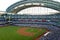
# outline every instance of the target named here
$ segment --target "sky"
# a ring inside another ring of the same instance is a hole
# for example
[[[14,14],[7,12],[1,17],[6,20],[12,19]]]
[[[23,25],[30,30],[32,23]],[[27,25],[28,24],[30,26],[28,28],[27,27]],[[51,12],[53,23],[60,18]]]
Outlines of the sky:
[[[6,11],[7,8],[11,5],[21,0],[0,0],[0,11]]]
[[[20,0],[0,0],[0,11],[6,11],[7,8],[11,5],[19,1],[22,1]],[[60,0],[53,0],[56,1],[60,2]],[[24,11],[23,10],[23,12],[24,12]]]

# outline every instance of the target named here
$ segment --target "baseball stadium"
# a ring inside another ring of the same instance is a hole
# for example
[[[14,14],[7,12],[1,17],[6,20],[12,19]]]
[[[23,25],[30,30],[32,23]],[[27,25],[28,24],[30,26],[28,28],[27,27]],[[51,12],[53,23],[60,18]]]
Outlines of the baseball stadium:
[[[53,0],[22,0],[20,1],[15,3],[8,7],[4,13],[4,11],[0,11],[0,40],[60,40],[60,2],[57,2]],[[51,9],[56,10],[54,11],[54,12],[50,12],[48,13],[48,9]],[[33,9],[31,10],[31,12],[29,8],[33,8],[34,8],[34,9],[34,12],[33,10]],[[44,10],[44,12],[43,11],[41,12],[42,9],[40,8],[45,8]],[[35,12],[37,11],[39,12],[37,13],[33,13]],[[35,8],[36,8],[38,7],[38,10],[36,9]],[[25,11],[23,10],[27,10],[27,11],[28,12]],[[26,9],[29,9],[29,12],[28,10]],[[46,9],[47,10],[46,12],[45,10]],[[47,13],[45,14],[44,15],[45,12]],[[56,13],[55,11],[57,11]]]

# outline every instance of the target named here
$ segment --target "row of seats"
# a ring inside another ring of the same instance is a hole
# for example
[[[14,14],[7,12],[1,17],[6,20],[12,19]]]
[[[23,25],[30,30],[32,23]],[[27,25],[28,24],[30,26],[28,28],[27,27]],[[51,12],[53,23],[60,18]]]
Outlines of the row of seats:
[[[15,15],[11,14],[3,14],[2,16],[10,17],[9,16],[12,18],[60,18],[60,15],[23,15],[13,14]]]
[[[14,21],[13,19],[12,24],[35,24],[40,25],[38,24],[45,25],[51,25],[56,26],[60,26],[60,25],[57,24],[59,23],[53,22],[38,22],[28,21],[24,21],[16,20]]]

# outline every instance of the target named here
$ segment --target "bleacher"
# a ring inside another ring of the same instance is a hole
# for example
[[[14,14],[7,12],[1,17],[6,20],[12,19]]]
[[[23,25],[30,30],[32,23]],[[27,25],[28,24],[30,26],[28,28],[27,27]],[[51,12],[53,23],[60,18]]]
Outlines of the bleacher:
[[[5,26],[7,22],[4,16],[0,16],[0,26]]]
[[[57,32],[55,31],[50,33],[46,36],[44,36],[39,39],[41,40],[60,40],[60,32],[58,30]]]

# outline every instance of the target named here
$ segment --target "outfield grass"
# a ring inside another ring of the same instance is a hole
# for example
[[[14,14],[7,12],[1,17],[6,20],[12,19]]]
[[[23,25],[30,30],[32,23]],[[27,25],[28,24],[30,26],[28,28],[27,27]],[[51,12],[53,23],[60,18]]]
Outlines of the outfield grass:
[[[20,27],[12,26],[7,26],[9,27],[4,27],[0,28],[0,40],[32,40],[43,33],[46,32],[46,29],[40,29],[43,30],[39,32],[36,28],[31,28],[25,31],[30,32],[35,32],[36,33],[33,37],[29,36],[24,36],[17,33],[17,30],[21,28]],[[34,31],[31,31],[32,30]]]

